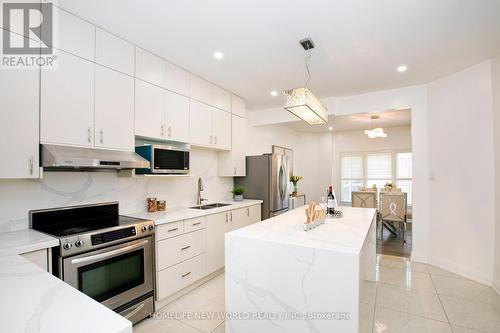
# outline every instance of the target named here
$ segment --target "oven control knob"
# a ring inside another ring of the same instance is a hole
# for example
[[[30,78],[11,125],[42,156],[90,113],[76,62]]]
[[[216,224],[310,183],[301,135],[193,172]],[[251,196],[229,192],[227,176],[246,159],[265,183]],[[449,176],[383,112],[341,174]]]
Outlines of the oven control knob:
[[[67,250],[71,249],[72,245],[71,243],[66,243],[64,244],[63,245],[63,249]]]
[[[146,232],[147,230],[147,226],[143,225],[141,229],[143,231],[141,232]]]
[[[83,240],[78,240],[75,242],[75,246],[78,247],[79,247],[83,246],[84,242]]]
[[[154,225],[149,225],[148,229],[151,231],[154,229]]]

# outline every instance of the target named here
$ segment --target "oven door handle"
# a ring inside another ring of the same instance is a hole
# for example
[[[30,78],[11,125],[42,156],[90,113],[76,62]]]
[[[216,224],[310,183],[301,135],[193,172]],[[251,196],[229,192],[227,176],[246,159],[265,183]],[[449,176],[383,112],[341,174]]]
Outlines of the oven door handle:
[[[139,311],[143,309],[145,305],[146,304],[142,303],[141,304],[135,307],[136,308],[128,309],[131,311],[128,313],[123,316],[127,319],[129,319],[139,312]]]
[[[143,247],[143,246],[149,242],[149,240],[143,240],[141,242],[121,248],[107,252],[102,253],[81,258],[78,258],[71,260],[71,264],[78,264],[93,261],[104,259],[118,255],[124,253],[129,252],[132,250]]]

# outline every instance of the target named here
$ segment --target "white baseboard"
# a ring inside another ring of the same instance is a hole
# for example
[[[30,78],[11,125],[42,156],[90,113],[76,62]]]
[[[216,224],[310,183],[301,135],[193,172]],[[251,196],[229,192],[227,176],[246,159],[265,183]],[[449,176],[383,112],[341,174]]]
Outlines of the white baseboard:
[[[411,256],[411,260],[412,262],[427,263],[428,261],[428,257],[426,253],[420,253],[413,251],[412,250]]]
[[[492,286],[495,291],[496,291],[499,296],[500,294],[500,277],[493,280],[493,286]]]
[[[432,256],[431,255],[428,259],[427,263],[436,266],[440,268],[462,276],[475,281],[489,286],[493,285],[493,277],[483,272],[465,265],[459,264],[449,260]]]

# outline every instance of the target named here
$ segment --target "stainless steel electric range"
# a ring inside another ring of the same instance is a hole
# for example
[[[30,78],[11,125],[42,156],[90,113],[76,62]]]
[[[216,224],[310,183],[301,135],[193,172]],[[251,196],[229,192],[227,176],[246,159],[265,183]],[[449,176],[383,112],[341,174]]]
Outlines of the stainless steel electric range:
[[[119,215],[119,206],[117,201],[97,204],[30,211],[30,227],[59,238],[60,245],[52,251],[52,269],[54,274],[72,286],[135,323],[149,316],[154,310],[154,282],[153,277],[154,247],[154,221],[133,218]]]

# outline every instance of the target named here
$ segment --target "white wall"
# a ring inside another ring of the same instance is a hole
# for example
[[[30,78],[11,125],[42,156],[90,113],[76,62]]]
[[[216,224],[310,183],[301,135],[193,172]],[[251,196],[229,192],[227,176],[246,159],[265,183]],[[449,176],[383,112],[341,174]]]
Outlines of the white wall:
[[[232,178],[218,177],[218,152],[193,148],[191,156],[191,175],[187,177],[160,177],[118,178],[116,172],[46,172],[42,180],[0,180],[0,232],[24,229],[28,227],[28,210],[111,201],[119,201],[121,214],[146,210],[145,199],[151,196],[167,200],[168,207],[192,205],[196,203],[198,177],[202,177],[205,186],[203,196],[211,201],[215,201],[232,198],[230,192],[233,185]]]
[[[492,61],[493,96],[494,98],[494,112],[495,156],[495,187],[496,191],[495,196],[495,220],[496,224],[495,229],[495,259],[494,282],[494,286],[500,295],[500,191],[500,117],[500,54]]]
[[[431,83],[428,86],[429,120],[429,161],[430,177],[429,198],[431,203],[429,213],[429,262],[487,284],[491,284],[493,275],[494,248],[494,164],[492,91],[491,78],[491,63],[487,61]]]
[[[411,126],[402,126],[400,127],[384,128],[384,132],[389,135],[385,138],[369,139],[363,130],[337,132],[333,134],[333,184],[339,196],[340,194],[341,185],[340,172],[340,157],[341,153],[350,152],[380,151],[383,150],[411,150],[412,141],[411,134]]]

